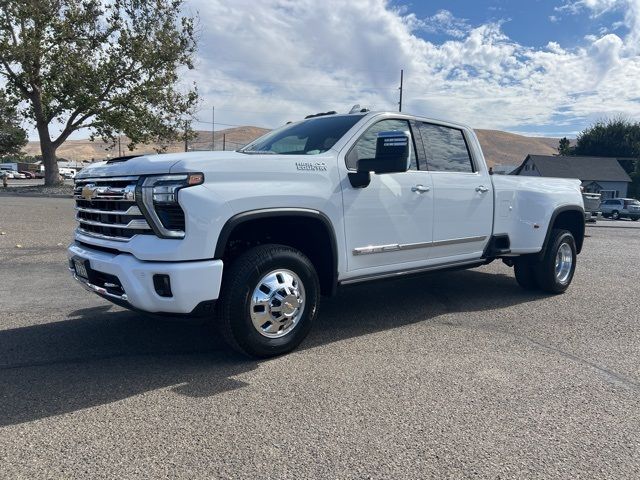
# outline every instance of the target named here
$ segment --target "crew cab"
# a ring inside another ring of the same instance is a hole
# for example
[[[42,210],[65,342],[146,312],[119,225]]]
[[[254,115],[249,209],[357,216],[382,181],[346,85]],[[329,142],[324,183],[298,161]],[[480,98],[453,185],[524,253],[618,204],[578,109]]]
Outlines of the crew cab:
[[[571,283],[584,238],[584,212],[579,180],[491,175],[473,130],[464,125],[393,112],[358,112],[349,114],[326,114],[284,125],[235,152],[199,152],[127,157],[94,164],[77,173],[74,192],[78,227],[68,251],[70,272],[85,288],[117,304],[145,313],[210,316],[233,348],[252,356],[265,357],[289,352],[301,342],[312,327],[321,295],[331,295],[343,285],[442,269],[478,267],[498,259],[515,268],[515,277],[522,287],[556,294],[564,292]]]

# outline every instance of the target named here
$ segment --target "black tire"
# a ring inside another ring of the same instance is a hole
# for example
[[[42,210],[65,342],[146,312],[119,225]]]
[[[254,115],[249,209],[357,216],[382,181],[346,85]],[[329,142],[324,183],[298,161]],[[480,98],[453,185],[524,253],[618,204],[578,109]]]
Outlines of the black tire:
[[[220,297],[216,306],[217,326],[222,330],[223,338],[233,349],[248,356],[264,358],[284,354],[296,348],[307,335],[317,314],[320,292],[318,276],[310,260],[298,250],[283,245],[267,244],[250,249],[237,258],[229,267],[223,278]],[[292,329],[283,336],[276,338],[269,338],[260,333],[253,323],[251,317],[251,301],[253,293],[265,275],[279,269],[288,270],[298,276],[304,288],[304,306],[301,315]]]
[[[534,266],[535,275],[539,288],[544,291],[550,293],[559,294],[565,292],[571,283],[575,272],[577,253],[574,236],[568,231],[560,229],[553,229],[549,241],[548,247],[541,261],[537,262]],[[567,278],[561,281],[556,274],[556,257],[560,248],[566,243],[570,248],[572,261]]]
[[[640,217],[631,217],[631,220],[634,221],[638,221],[640,218]]]
[[[533,290],[538,288],[538,285],[532,262],[527,258],[519,258],[515,260],[514,267],[515,276],[518,283],[524,290]]]
[[[618,211],[616,210],[615,210],[611,213],[611,217],[613,220],[617,220],[620,219],[620,215]]]

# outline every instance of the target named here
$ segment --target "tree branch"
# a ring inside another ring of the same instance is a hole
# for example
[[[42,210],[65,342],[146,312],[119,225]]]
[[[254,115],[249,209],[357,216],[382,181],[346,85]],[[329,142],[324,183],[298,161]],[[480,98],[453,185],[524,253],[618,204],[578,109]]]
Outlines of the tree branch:
[[[1,73],[12,80],[15,85],[23,92],[26,97],[30,99],[33,92],[30,92],[24,84],[20,81],[18,76],[12,69],[9,63],[4,59],[0,59],[0,62],[4,67],[6,71]]]

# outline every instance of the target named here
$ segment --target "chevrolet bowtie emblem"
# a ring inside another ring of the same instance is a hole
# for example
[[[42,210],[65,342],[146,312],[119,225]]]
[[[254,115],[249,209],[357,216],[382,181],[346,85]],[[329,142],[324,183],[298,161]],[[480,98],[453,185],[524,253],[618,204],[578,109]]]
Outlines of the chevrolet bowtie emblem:
[[[89,201],[93,199],[96,195],[96,189],[94,184],[87,184],[82,188],[81,195],[82,198]]]

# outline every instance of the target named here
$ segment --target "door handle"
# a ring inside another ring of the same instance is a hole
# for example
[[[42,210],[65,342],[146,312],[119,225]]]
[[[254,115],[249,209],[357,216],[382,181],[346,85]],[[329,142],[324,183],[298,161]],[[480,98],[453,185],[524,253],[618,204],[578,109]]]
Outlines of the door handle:
[[[481,185],[477,187],[476,186],[475,191],[481,193],[485,193],[489,191],[489,188],[484,186],[485,185]]]
[[[411,189],[412,192],[421,193],[425,193],[430,191],[430,188],[419,184],[420,185],[413,186]]]

